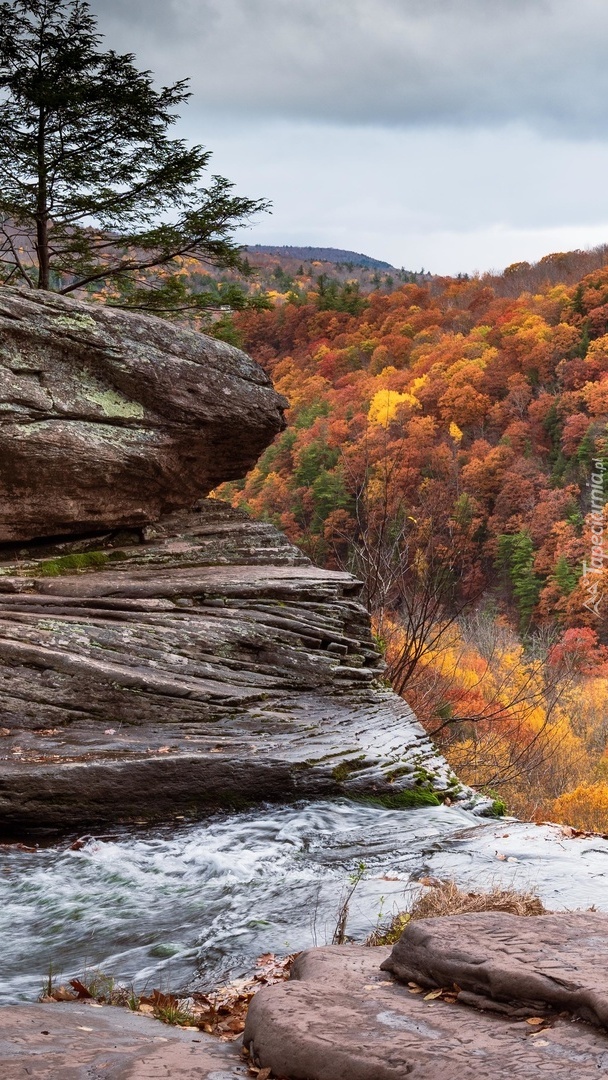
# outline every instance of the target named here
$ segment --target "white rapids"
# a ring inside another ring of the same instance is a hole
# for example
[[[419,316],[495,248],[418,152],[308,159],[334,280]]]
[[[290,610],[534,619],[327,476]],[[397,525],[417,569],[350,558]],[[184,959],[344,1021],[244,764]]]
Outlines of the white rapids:
[[[259,953],[286,953],[331,941],[341,900],[361,862],[366,867],[349,906],[348,934],[362,941],[378,922],[404,906],[420,877],[451,878],[471,889],[503,883],[536,890],[549,909],[597,907],[608,911],[608,841],[598,837],[571,837],[560,826],[537,826],[506,819],[485,822],[456,806],[397,812],[342,800],[281,806],[267,806],[237,814],[216,814],[200,822],[169,828],[121,830],[89,840],[76,851],[69,841],[27,852],[18,846],[0,847],[0,1003],[35,1000],[51,965],[59,981],[97,969],[139,989],[207,988],[251,970]]]

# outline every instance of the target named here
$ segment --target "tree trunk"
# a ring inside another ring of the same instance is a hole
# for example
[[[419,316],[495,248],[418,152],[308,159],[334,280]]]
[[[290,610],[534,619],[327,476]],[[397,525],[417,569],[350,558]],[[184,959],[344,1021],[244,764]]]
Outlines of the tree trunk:
[[[38,262],[38,289],[50,290],[50,263],[48,229],[48,205],[45,127],[45,117],[42,107],[39,113],[37,145],[38,155],[38,184],[36,218],[36,247]]]

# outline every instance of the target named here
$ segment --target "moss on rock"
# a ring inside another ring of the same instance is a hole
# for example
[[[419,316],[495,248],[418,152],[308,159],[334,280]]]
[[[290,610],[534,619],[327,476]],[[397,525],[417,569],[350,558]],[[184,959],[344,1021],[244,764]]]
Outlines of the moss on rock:
[[[63,556],[41,562],[34,570],[30,571],[29,576],[40,577],[54,577],[90,569],[103,569],[112,556],[100,551],[94,551]]]
[[[441,805],[441,801],[437,793],[429,790],[411,789],[404,789],[403,791],[393,794],[380,795],[371,797],[365,800],[375,805],[379,805],[389,809],[410,809]]]

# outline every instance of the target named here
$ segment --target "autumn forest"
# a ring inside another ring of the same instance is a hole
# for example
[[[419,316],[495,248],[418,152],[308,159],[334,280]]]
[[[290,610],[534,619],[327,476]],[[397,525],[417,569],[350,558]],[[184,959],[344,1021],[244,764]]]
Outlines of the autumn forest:
[[[603,491],[603,471],[608,463],[608,274],[605,251],[590,253],[551,257],[534,267],[520,263],[498,278],[452,279],[409,275],[405,282],[381,277],[366,288],[308,268],[293,276],[278,268],[268,310],[244,310],[215,329],[244,347],[263,365],[290,403],[288,428],[267,451],[245,481],[224,486],[217,494],[280,526],[318,563],[353,571],[363,582],[378,641],[386,656],[386,679],[404,696],[462,778],[494,796],[496,809],[608,832],[608,624],[601,600],[607,579],[597,549],[603,503],[591,495]]]

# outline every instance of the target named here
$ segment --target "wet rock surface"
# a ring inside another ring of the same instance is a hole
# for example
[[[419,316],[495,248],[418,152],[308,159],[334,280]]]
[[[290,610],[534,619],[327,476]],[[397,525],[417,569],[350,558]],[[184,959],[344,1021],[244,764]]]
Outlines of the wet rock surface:
[[[502,1003],[512,1009],[521,1007],[564,1009],[602,1027],[608,1027],[608,982],[603,958],[608,954],[608,916],[599,912],[580,912],[523,918],[498,911],[410,922],[382,967],[402,982],[414,981],[429,989],[457,984],[462,990],[459,1000],[481,1008],[491,1008]]]
[[[462,1004],[426,999],[382,973],[379,964],[389,950],[352,946],[313,949],[298,958],[289,983],[261,990],[250,1006],[244,1040],[262,1066],[271,1068],[274,1075],[297,1080],[461,1080],[507,1080],[542,1077],[552,1080],[582,1080],[603,1075],[608,1069],[608,1035],[580,1021],[555,1016],[546,1026],[529,1025],[525,1019],[475,1011]]]
[[[223,480],[241,478],[284,425],[283,411],[288,403],[274,391],[270,379],[252,359],[232,346],[153,317],[122,312],[102,304],[80,303],[49,293],[0,287],[0,543],[43,536],[80,535],[111,527],[142,526],[174,510],[191,506]]]
[[[5,1080],[90,1080],[103,1077],[109,1080],[159,1080],[170,1077],[186,1080],[236,1080],[247,1075],[247,1069],[240,1059],[238,1046],[222,1042],[203,1033],[171,1027],[121,1008],[107,1007],[100,1008],[86,1004],[59,1004],[13,1007],[2,1009],[0,1031],[0,1076]]]
[[[368,615],[358,600],[359,584],[348,574],[317,569],[272,526],[256,522],[216,500],[203,500],[195,512],[176,513],[138,535],[109,533],[79,541],[30,546],[0,566],[0,827],[9,835],[26,828],[74,828],[95,823],[168,819],[215,806],[237,807],[260,800],[347,794],[388,798],[408,807],[464,796],[455,779],[404,702],[381,685],[383,663],[371,635]]]

